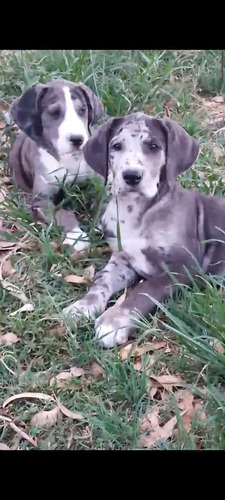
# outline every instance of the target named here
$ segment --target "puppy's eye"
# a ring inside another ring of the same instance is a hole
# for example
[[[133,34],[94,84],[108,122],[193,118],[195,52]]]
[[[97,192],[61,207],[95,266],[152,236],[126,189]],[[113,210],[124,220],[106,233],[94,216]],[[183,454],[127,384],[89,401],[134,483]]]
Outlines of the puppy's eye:
[[[121,143],[117,142],[117,143],[112,144],[111,149],[115,150],[116,151],[120,151],[122,148]]]
[[[86,111],[86,107],[84,104],[79,110],[79,114],[82,115],[84,115]]]
[[[157,150],[159,148],[157,144],[153,143],[149,143],[147,146],[150,151],[155,150]]]
[[[60,108],[55,108],[51,110],[49,110],[49,112],[50,116],[55,119],[58,119],[60,115],[61,111]]]

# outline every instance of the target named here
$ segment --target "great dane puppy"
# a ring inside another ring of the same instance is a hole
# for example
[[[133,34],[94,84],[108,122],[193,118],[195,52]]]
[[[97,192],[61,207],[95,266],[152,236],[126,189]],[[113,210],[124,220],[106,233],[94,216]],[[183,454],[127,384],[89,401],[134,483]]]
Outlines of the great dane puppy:
[[[99,315],[95,322],[96,336],[102,346],[108,348],[126,342],[134,326],[133,321],[137,312],[144,316],[155,310],[155,300],[161,303],[178,289],[178,283],[185,284],[191,283],[187,269],[194,277],[200,268],[206,273],[217,274],[224,270],[225,252],[225,203],[220,197],[207,196],[197,192],[184,189],[176,183],[177,176],[187,170],[195,161],[199,153],[199,144],[177,123],[168,118],[159,119],[140,113],[135,113],[124,117],[112,118],[105,123],[86,144],[84,148],[84,156],[89,165],[104,176],[108,163],[113,173],[112,196],[101,221],[110,245],[114,252],[105,268],[97,275],[94,283],[84,298],[72,304],[63,311],[65,316],[78,316],[82,314],[93,319]],[[112,296],[136,282],[136,284],[122,303],[114,306],[105,311],[107,303]],[[119,221],[122,250],[118,251],[117,230],[117,212]]]
[[[102,103],[89,87],[81,83],[75,83],[61,79],[57,79],[45,84],[37,84],[28,89],[22,96],[14,101],[11,106],[11,114],[14,121],[21,130],[13,144],[9,156],[9,167],[12,175],[19,187],[24,191],[32,194],[31,211],[36,217],[48,223],[52,221],[52,216],[57,199],[60,182],[69,185],[83,181],[94,175],[94,171],[88,166],[83,156],[82,149],[91,134],[90,127],[95,124],[103,114],[104,109]],[[75,250],[80,251],[89,246],[87,235],[81,230],[75,215],[64,209],[58,209],[55,214],[55,220],[58,225],[63,226],[65,234],[64,244],[71,245]]]

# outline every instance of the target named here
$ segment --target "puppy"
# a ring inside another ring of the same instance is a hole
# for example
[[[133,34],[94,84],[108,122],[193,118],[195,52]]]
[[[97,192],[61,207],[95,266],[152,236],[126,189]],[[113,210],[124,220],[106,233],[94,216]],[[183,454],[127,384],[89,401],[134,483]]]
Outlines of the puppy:
[[[103,347],[108,348],[126,342],[133,328],[137,313],[143,316],[153,312],[157,302],[161,303],[169,296],[177,291],[180,284],[191,284],[190,275],[196,277],[201,269],[204,273],[216,275],[225,271],[225,207],[224,200],[215,196],[207,196],[198,192],[184,189],[176,183],[176,178],[194,164],[199,153],[199,143],[177,123],[168,118],[158,119],[138,112],[124,117],[112,118],[103,125],[84,146],[84,156],[89,165],[96,171],[104,175],[108,163],[111,169],[113,178],[111,199],[101,221],[109,244],[114,252],[105,268],[97,274],[93,284],[84,298],[73,303],[63,311],[65,316],[75,316],[84,315],[93,319],[98,316],[95,322],[96,337]],[[106,310],[109,299],[114,295],[132,284],[136,284],[123,302]],[[117,232],[118,221],[120,229],[121,250],[118,245]]]
[[[14,101],[11,106],[11,114],[14,121],[21,130],[13,144],[9,156],[9,168],[12,176],[19,188],[28,193],[32,193],[31,209],[33,216],[47,223],[51,223],[60,188],[59,182],[70,186],[85,180],[94,175],[94,171],[90,168],[84,159],[82,149],[91,134],[91,126],[97,123],[104,111],[103,105],[99,98],[85,85],[81,83],[74,83],[61,79],[57,79],[45,84],[37,84],[28,89],[22,96]],[[81,230],[75,215],[64,209],[58,209],[55,214],[56,223],[63,227],[65,235],[64,244],[72,246],[75,250],[80,251],[89,246],[87,235]]]

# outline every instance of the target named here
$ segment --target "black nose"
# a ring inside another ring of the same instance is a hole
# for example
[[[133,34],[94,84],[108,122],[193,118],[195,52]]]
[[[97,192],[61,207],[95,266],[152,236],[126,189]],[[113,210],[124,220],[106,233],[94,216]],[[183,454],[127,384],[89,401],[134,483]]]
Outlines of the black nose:
[[[132,170],[127,170],[123,172],[123,178],[127,184],[133,186],[139,184],[142,178],[142,176],[138,171]]]
[[[79,135],[71,135],[70,137],[70,141],[73,145],[74,146],[78,148],[79,147],[83,144],[84,140],[83,136]]]

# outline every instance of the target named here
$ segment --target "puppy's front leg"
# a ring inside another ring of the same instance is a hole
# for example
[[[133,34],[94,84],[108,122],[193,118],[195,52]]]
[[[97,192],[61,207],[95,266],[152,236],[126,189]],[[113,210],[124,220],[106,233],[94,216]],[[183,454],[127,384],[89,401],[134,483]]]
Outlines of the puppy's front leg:
[[[32,215],[48,224],[55,220],[57,225],[62,226],[65,236],[63,243],[72,247],[77,251],[81,251],[90,246],[90,243],[86,233],[82,231],[76,218],[73,213],[61,208],[57,210],[52,200],[53,200],[58,191],[57,187],[46,182],[42,176],[36,176],[35,179],[33,191],[33,196],[31,208]]]
[[[115,305],[104,312],[95,322],[96,337],[102,347],[107,348],[122,344],[128,340],[129,336],[134,329],[133,320],[137,318],[137,313],[145,316],[156,308],[155,304],[151,297],[161,303],[170,295],[175,293],[178,287],[167,273],[162,273],[139,283],[131,291],[126,299],[119,306]],[[176,272],[174,277],[177,283],[185,284],[190,282],[186,273],[181,269]]]
[[[112,255],[108,263],[103,270],[99,271],[96,275],[94,283],[84,298],[73,303],[62,311],[64,315],[73,317],[83,315],[87,317],[94,318],[100,313],[104,311],[110,298],[121,290],[128,286],[134,281],[137,276],[136,273],[130,265],[124,252],[119,252]]]

